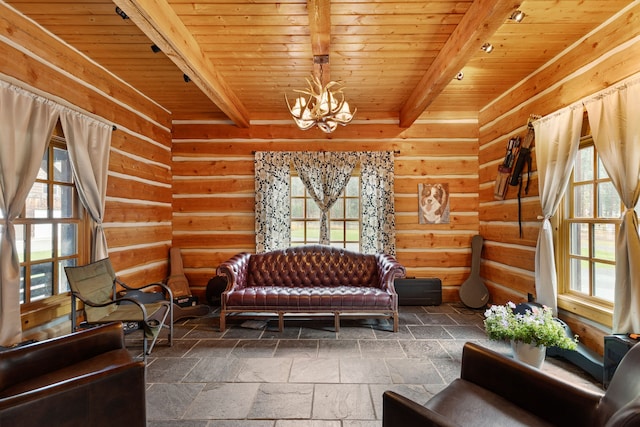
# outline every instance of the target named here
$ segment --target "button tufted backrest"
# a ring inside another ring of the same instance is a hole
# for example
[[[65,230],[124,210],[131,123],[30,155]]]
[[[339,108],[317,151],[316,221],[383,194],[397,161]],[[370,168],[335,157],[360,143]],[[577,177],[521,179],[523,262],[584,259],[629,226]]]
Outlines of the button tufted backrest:
[[[345,249],[319,245],[303,245],[261,254],[251,254],[247,271],[247,286],[267,286],[306,287],[321,286],[325,287],[350,286],[369,286],[380,287],[376,256],[349,251]]]

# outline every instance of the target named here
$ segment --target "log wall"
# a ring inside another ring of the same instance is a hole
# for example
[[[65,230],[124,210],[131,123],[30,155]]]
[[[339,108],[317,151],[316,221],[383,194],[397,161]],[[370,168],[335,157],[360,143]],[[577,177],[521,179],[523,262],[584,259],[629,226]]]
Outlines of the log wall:
[[[440,117],[421,121],[406,130],[384,120],[359,123],[354,122],[328,136],[315,129],[300,132],[291,122],[254,124],[248,129],[240,129],[224,123],[179,121],[173,124],[173,182],[174,212],[173,245],[181,247],[186,274],[196,295],[203,295],[207,280],[213,276],[218,265],[240,251],[255,252],[254,213],[254,151],[369,151],[398,150],[395,160],[395,194],[398,260],[405,265],[409,276],[424,277],[438,277],[442,279],[444,300],[458,300],[458,288],[470,272],[470,238],[478,232],[478,144],[476,119],[449,119]],[[449,184],[451,220],[449,224],[418,224],[418,183],[439,183]]]
[[[538,191],[534,147],[530,191],[522,199],[523,237],[519,237],[517,187],[509,187],[505,201],[494,201],[493,193],[498,166],[503,160],[508,139],[515,135],[525,136],[528,116],[532,114],[544,116],[577,102],[628,77],[640,72],[640,63],[636,60],[640,54],[640,5],[636,4],[585,37],[481,111],[479,115],[479,210],[480,232],[486,238],[481,273],[489,287],[493,302],[500,303],[526,300],[528,293],[535,295],[534,270],[534,253],[541,221],[537,218],[541,213]],[[573,331],[580,331],[591,348],[602,350],[602,329],[587,326],[574,316],[569,316]]]
[[[110,257],[115,269],[123,280],[134,285],[163,280],[167,274],[168,249],[171,244],[172,214],[170,113],[102,68],[5,5],[0,2],[0,58],[13,58],[9,61],[0,60],[0,78],[52,99],[75,110],[98,117],[118,127],[113,133],[110,154],[107,196],[104,223]],[[23,308],[23,331],[45,323],[68,313],[70,309],[69,296],[62,297],[48,301],[31,304],[28,309]]]

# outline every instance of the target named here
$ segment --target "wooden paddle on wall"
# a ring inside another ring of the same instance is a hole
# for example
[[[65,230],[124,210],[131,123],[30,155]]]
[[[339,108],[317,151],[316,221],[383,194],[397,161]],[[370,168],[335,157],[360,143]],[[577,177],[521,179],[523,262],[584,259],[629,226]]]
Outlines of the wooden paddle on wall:
[[[480,264],[480,259],[483,243],[483,238],[479,234],[472,237],[472,254],[471,273],[469,277],[461,286],[459,292],[460,299],[467,307],[474,308],[480,308],[486,305],[489,299],[489,292],[483,281],[479,276]]]

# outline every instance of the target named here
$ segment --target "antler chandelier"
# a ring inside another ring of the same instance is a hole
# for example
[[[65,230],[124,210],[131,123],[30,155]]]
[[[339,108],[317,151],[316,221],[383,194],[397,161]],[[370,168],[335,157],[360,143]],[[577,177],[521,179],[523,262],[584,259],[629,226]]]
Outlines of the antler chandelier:
[[[342,91],[342,83],[331,81],[324,86],[322,84],[322,65],[320,65],[320,78],[312,73],[311,79],[307,79],[308,89],[294,91],[303,95],[296,98],[295,102],[292,108],[289,101],[285,93],[285,99],[289,110],[297,126],[302,130],[307,130],[317,125],[324,133],[331,133],[336,129],[338,124],[345,125],[351,122],[356,111],[351,112],[348,102],[344,98]]]

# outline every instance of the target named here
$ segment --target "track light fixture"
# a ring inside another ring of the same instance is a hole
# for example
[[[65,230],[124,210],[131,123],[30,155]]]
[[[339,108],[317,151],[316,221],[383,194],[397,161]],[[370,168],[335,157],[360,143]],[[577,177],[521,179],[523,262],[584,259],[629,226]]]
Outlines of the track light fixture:
[[[151,49],[153,53],[157,53],[161,52],[161,49],[155,44],[154,43],[151,47]]]
[[[524,18],[525,17],[525,13],[519,10],[515,10],[511,15],[509,19],[517,23],[521,22]]]
[[[489,43],[484,43],[481,48],[481,50],[487,53],[489,53],[493,51],[494,47]]]
[[[118,15],[123,19],[129,19],[128,15],[119,7],[116,7],[115,10]]]
[[[185,83],[189,83],[191,80],[189,76],[185,74],[183,74],[183,78]]]

